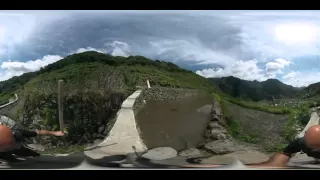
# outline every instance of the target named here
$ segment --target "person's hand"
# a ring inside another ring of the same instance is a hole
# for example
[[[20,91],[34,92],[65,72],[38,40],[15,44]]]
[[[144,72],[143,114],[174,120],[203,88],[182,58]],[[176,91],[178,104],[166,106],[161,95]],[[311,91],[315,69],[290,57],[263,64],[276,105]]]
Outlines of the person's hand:
[[[54,134],[54,136],[64,136],[65,134],[65,132],[61,131],[56,131],[52,134]]]

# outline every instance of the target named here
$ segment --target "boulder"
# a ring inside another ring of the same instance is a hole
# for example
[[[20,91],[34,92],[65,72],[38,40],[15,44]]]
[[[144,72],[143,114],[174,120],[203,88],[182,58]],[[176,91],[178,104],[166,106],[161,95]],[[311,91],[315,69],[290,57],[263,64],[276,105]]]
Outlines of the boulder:
[[[204,147],[205,150],[210,152],[214,154],[224,154],[231,153],[235,151],[235,144],[230,140],[227,139],[223,140],[218,140],[212,141],[208,143],[205,144]]]
[[[181,156],[191,158],[203,157],[203,153],[198,149],[194,148],[190,148],[185,150],[184,150],[178,153],[180,154],[177,155]]]
[[[142,155],[142,157],[147,159],[154,160],[163,160],[173,158],[177,156],[177,151],[174,149],[170,147],[159,147],[150,150]]]
[[[215,122],[209,122],[208,127],[209,128],[213,129],[214,128],[223,128],[219,123],[214,121]]]
[[[221,140],[227,139],[226,130],[220,130],[222,129],[215,130],[217,129],[212,129],[210,132],[210,138],[216,140],[218,140],[223,139]]]
[[[37,151],[44,151],[45,149],[46,148],[42,145],[38,144],[28,144],[27,146],[31,148],[36,150]]]
[[[105,130],[105,126],[100,126],[98,129],[98,133],[101,134],[103,134]]]

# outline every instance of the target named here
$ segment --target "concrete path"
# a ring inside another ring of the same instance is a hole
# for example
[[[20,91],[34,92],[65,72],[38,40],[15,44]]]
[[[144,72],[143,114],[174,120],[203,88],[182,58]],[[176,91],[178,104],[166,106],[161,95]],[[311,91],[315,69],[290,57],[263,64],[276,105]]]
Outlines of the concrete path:
[[[0,110],[1,109],[16,102],[17,100],[18,102],[18,97],[16,93],[14,99],[13,98],[9,99],[9,102],[5,104],[0,106]]]
[[[101,143],[96,147],[93,150],[85,152],[85,155],[95,159],[110,155],[123,155],[131,153],[139,152],[143,152],[147,150],[147,148],[140,137],[137,127],[133,110],[133,106],[137,97],[139,97],[142,91],[141,90],[137,90],[123,102],[122,106],[117,115],[117,119],[107,138]]]

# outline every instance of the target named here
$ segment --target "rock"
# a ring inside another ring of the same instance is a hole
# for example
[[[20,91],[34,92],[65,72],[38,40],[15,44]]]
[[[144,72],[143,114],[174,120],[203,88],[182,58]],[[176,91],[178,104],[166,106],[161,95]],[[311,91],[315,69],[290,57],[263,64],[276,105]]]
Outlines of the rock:
[[[58,142],[57,145],[57,147],[61,147],[65,145],[64,144],[63,142]]]
[[[222,126],[217,123],[219,122],[214,122],[216,121],[213,122],[209,122],[208,127],[212,129],[215,128],[224,128]]]
[[[102,134],[102,135],[107,136],[108,134],[108,129],[106,127],[105,129]]]
[[[210,139],[216,140],[223,139],[227,139],[228,137],[227,133],[228,133],[226,129],[221,126],[217,124],[213,124],[215,128],[211,128],[212,126],[212,124],[209,124],[208,128],[205,132],[205,138]],[[218,122],[214,122],[212,123],[216,123]]]
[[[209,114],[211,111],[212,105],[205,105],[201,107],[196,110],[197,112],[202,113]]]
[[[99,144],[103,141],[99,139],[95,139],[97,140],[94,140],[94,144],[98,145]]]
[[[26,145],[29,146],[29,147],[36,150],[37,151],[44,151],[45,149],[46,148],[42,145],[38,144],[30,144]]]
[[[225,134],[228,133],[224,130],[218,130],[212,129],[210,132],[210,138],[216,140],[223,139],[221,140],[227,139],[227,135]]]
[[[105,130],[106,129],[105,126],[102,126],[98,128],[98,134],[103,134],[103,133]]]
[[[159,147],[157,148],[153,148],[155,149],[147,150],[149,151],[141,156],[145,158],[147,159],[154,160],[163,160],[172,158],[177,156],[177,151],[170,147]]]
[[[178,153],[180,154],[177,155],[181,156],[191,158],[203,157],[203,153],[198,149],[194,148],[190,148],[185,150],[184,150]]]
[[[211,120],[214,121],[219,121],[221,119],[217,116],[219,115],[213,114],[211,116]]]
[[[88,142],[88,140],[87,136],[84,135],[81,139],[81,142],[86,143]]]
[[[92,139],[97,139],[98,135],[97,133],[93,133],[92,135]]]
[[[218,140],[212,141],[208,143],[205,144],[204,149],[215,154],[224,154],[231,153],[235,151],[235,146],[233,142],[227,139],[225,140]]]
[[[201,162],[203,164],[229,164],[233,162],[236,159],[243,163],[244,164],[250,164],[264,162],[268,160],[269,158],[270,157],[265,154],[261,153],[260,152],[251,150],[252,151],[239,151],[228,154],[220,155],[213,156],[205,159],[202,159]]]

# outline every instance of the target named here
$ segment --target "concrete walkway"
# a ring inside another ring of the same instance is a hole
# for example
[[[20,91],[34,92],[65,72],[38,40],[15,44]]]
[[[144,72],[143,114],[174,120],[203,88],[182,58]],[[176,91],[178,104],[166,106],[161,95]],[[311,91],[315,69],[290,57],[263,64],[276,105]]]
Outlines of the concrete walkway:
[[[16,93],[14,97],[14,98],[9,99],[9,102],[0,106],[0,110],[1,109],[16,102],[17,100],[18,102],[18,97]]]
[[[116,121],[107,138],[103,142],[98,145],[93,150],[85,152],[85,156],[86,155],[92,158],[97,159],[110,155],[125,155],[130,153],[139,152],[143,152],[147,150],[146,146],[143,142],[139,134],[136,123],[133,108],[135,101],[140,95],[142,91],[141,90],[137,90],[123,102],[121,109],[118,112]],[[135,151],[133,150],[135,146]]]

